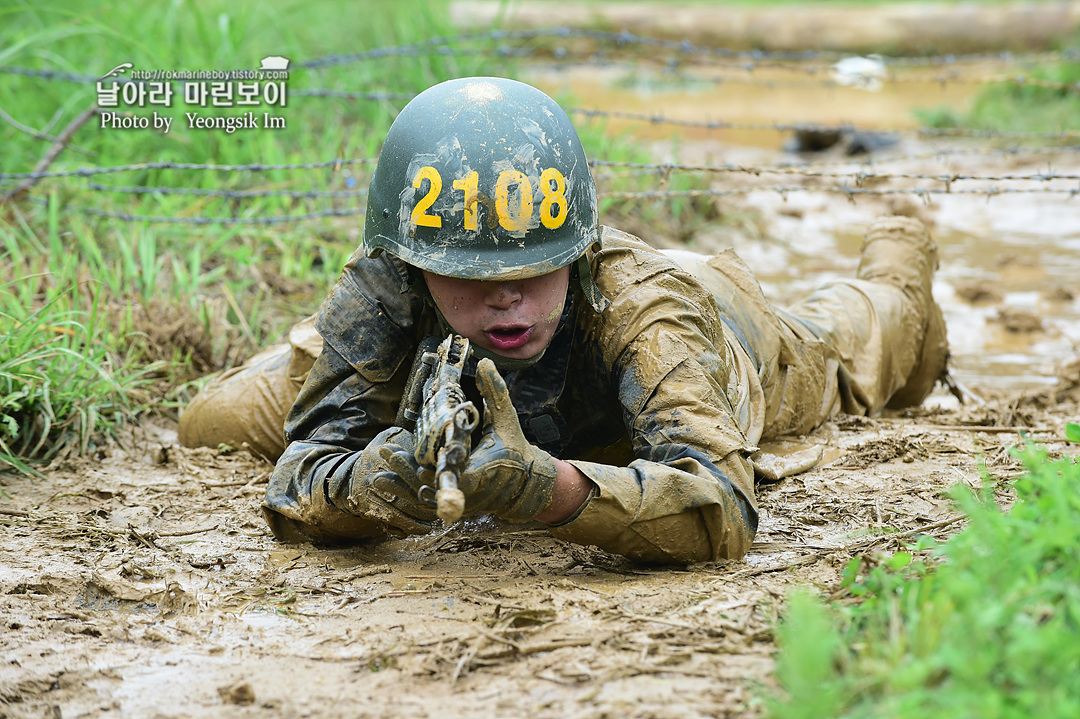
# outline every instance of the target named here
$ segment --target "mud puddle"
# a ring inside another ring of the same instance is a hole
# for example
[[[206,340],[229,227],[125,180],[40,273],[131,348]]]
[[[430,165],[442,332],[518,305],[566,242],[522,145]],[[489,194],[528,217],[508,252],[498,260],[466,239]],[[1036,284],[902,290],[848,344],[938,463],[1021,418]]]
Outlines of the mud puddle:
[[[890,82],[873,92],[838,84],[831,79],[828,61],[796,69],[736,61],[704,66],[686,65],[672,71],[636,59],[624,63],[560,66],[538,65],[525,69],[523,78],[570,106],[696,123],[719,122],[768,126],[761,129],[678,127],[667,124],[615,117],[605,120],[609,133],[629,133],[643,140],[670,140],[677,135],[679,141],[709,140],[732,145],[779,149],[790,139],[790,133],[767,128],[776,124],[850,125],[871,130],[916,129],[919,125],[910,108],[945,107],[960,113],[968,109],[978,85],[933,82],[931,72],[903,72],[904,82]],[[977,75],[991,73],[991,65],[968,70]]]

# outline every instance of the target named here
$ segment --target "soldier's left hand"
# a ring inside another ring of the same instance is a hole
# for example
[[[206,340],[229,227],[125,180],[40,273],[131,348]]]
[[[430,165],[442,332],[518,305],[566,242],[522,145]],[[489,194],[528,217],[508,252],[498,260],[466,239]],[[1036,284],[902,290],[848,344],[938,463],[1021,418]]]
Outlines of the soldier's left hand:
[[[484,401],[484,427],[481,439],[471,454],[458,484],[466,499],[466,513],[493,512],[499,517],[512,521],[528,521],[540,514],[551,502],[557,475],[557,466],[551,455],[528,442],[522,431],[505,382],[490,359],[482,359],[477,367],[476,382]]]

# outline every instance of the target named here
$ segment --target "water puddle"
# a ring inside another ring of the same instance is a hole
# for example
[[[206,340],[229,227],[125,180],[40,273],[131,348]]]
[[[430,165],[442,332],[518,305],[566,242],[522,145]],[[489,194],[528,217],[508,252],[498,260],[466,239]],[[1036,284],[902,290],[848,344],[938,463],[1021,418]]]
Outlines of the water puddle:
[[[748,72],[734,63],[728,67],[688,67],[672,73],[642,65],[585,65],[559,69],[541,65],[525,72],[524,79],[570,106],[691,122],[718,122],[761,125],[788,124],[850,125],[869,130],[915,129],[920,125],[909,109],[944,107],[963,113],[969,106],[979,85],[905,81],[885,84],[878,92],[830,83],[825,76],[798,70],[763,66]],[[678,135],[681,140],[711,140],[736,145],[774,149],[782,147],[790,134],[770,129],[717,129],[686,127],[629,119],[611,118],[606,127],[611,134],[628,132],[644,140],[662,140]]]

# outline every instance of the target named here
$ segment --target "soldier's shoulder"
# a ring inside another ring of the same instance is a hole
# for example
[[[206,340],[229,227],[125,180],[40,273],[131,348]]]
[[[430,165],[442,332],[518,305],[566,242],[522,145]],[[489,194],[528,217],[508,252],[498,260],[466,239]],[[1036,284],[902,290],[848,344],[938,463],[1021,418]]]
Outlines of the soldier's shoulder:
[[[325,299],[319,312],[320,323],[332,319],[363,316],[363,312],[358,313],[358,308],[365,307],[375,314],[384,317],[397,326],[407,328],[414,323],[417,313],[422,310],[423,298],[409,272],[408,266],[393,256],[383,253],[376,257],[368,257],[361,246],[348,260],[338,280]]]
[[[367,257],[361,248],[350,258],[340,277],[323,302],[317,315],[315,326],[322,338],[363,375],[373,381],[386,381],[415,346],[415,335],[424,310],[423,297],[409,281],[408,271],[404,264],[386,253],[374,258]]]
[[[605,296],[612,299],[655,276],[669,276],[675,273],[681,273],[681,269],[676,263],[659,251],[635,236],[614,228],[602,227],[602,248],[593,256],[591,265],[595,282]]]
[[[587,314],[588,331],[597,338],[609,363],[622,354],[623,349],[637,337],[663,326],[677,332],[684,324],[689,332],[699,334],[712,341],[720,324],[715,302],[699,280],[665,254],[630,234],[605,227],[602,248],[592,257],[593,276],[597,286],[611,303],[601,315]]]
[[[399,259],[385,252],[380,252],[376,257],[368,257],[362,244],[353,254],[345,265],[339,282],[346,280],[373,295],[395,295],[408,293],[413,279],[410,275],[408,266]]]

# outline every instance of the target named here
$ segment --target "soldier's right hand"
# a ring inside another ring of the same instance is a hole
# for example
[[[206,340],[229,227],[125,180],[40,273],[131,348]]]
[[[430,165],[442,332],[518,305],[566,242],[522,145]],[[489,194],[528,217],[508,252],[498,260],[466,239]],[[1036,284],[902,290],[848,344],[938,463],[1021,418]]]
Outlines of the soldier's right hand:
[[[390,534],[422,534],[430,531],[437,517],[435,507],[420,500],[414,488],[424,484],[425,472],[411,460],[414,449],[414,439],[411,433],[399,427],[391,427],[378,434],[361,452],[359,458],[353,467],[350,485],[349,502],[351,513],[383,523]]]

